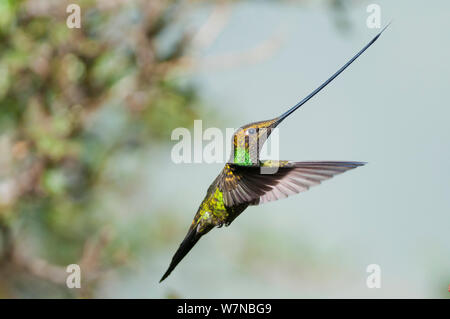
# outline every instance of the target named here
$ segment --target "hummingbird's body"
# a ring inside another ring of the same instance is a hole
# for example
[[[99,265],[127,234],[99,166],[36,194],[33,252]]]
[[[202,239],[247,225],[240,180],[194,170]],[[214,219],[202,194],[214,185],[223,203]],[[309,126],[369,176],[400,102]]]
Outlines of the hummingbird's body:
[[[305,191],[327,179],[356,167],[365,164],[361,162],[336,162],[332,161],[322,162],[263,161],[259,157],[262,146],[277,125],[327,85],[378,39],[384,28],[378,35],[339,70],[318,88],[284,114],[271,120],[252,123],[244,126],[237,130],[233,136],[233,150],[230,160],[210,186],[204,199],[200,205],[187,234],[173,257],[168,269],[159,282],[165,279],[202,236],[215,227],[229,226],[249,205],[257,205],[287,197],[287,196]]]

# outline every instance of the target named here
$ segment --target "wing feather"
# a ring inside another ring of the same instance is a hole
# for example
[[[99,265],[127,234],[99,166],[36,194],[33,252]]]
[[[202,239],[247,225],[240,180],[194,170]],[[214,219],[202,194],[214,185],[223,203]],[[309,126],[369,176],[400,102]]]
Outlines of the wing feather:
[[[250,167],[227,163],[222,173],[222,177],[218,182],[219,187],[224,195],[225,206],[230,207],[244,203],[252,205],[256,205],[285,198],[291,195],[306,191],[312,186],[318,185],[323,181],[331,178],[336,175],[365,164],[360,162],[311,162],[267,161],[262,163],[259,167]],[[267,167],[278,168],[271,174],[264,174],[260,167]]]

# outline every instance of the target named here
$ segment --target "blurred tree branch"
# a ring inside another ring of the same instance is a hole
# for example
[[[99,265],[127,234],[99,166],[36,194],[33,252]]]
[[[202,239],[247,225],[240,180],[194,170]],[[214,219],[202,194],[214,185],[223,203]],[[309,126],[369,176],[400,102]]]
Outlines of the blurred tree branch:
[[[67,275],[65,268],[68,263],[79,263],[83,271],[85,287],[80,296],[89,296],[92,284],[117,266],[110,247],[111,235],[101,225],[109,216],[95,217],[97,193],[107,175],[105,169],[111,159],[129,150],[130,145],[136,150],[154,141],[164,139],[176,126],[187,126],[198,116],[197,99],[192,88],[183,88],[165,77],[173,68],[159,68],[158,65],[178,58],[178,54],[162,57],[157,55],[155,43],[163,31],[176,22],[174,11],[178,1],[79,1],[83,13],[82,28],[70,30],[65,25],[67,1],[35,1],[8,1],[6,6],[9,23],[0,30],[0,69],[4,71],[0,87],[0,126],[2,134],[0,146],[0,235],[2,246],[0,253],[0,273],[11,279],[0,282],[11,286],[0,289],[14,295],[15,275],[24,272],[46,281],[60,285],[65,283]],[[106,136],[96,123],[109,120],[111,112],[120,112],[127,129],[116,127]],[[46,235],[43,239],[34,238],[34,246],[28,240],[35,235],[25,231],[24,225],[30,225]],[[179,39],[174,45],[182,55],[187,44],[184,39]],[[46,241],[57,243],[58,251],[46,247]],[[167,107],[172,108],[172,117],[166,117]],[[45,257],[37,257],[43,248]],[[99,235],[91,236],[101,230]]]

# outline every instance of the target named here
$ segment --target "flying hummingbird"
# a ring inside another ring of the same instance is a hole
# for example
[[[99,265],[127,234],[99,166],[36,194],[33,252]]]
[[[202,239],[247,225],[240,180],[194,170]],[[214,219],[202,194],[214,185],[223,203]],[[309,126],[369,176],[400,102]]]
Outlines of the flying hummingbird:
[[[276,127],[285,119],[309,100],[326,86],[342,72],[379,38],[388,25],[342,67],[316,89],[282,115],[270,120],[251,123],[241,127],[233,135],[231,157],[221,172],[209,187],[205,197],[200,205],[187,234],[176,251],[166,272],[161,278],[160,282],[167,278],[177,265],[199,240],[204,235],[215,227],[229,226],[249,205],[257,205],[287,197],[287,196],[305,191],[311,187],[338,174],[365,164],[364,162],[325,161],[303,162],[259,160],[260,150],[272,131]]]

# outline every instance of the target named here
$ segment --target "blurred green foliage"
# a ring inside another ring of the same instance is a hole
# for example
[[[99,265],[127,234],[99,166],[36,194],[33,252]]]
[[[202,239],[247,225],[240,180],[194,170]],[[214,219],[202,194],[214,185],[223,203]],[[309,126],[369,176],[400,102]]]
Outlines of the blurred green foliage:
[[[170,141],[170,133],[174,127],[189,127],[199,115],[198,100],[194,88],[186,84],[181,85],[171,76],[188,45],[186,41],[187,33],[178,36],[164,55],[157,51],[158,43],[171,25],[176,24],[183,9],[176,1],[78,1],[82,14],[82,29],[69,29],[66,25],[68,1],[24,1],[2,0],[0,4],[0,240],[0,297],[41,296],[90,296],[92,288],[106,271],[127,263],[130,255],[129,249],[139,249],[147,243],[136,240],[132,245],[112,235],[108,213],[98,213],[99,190],[123,185],[122,179],[116,177],[117,172],[105,168],[122,155],[133,156],[150,144]],[[55,288],[65,284],[65,264],[82,263],[86,279],[81,292]]]

